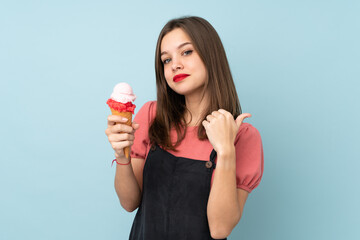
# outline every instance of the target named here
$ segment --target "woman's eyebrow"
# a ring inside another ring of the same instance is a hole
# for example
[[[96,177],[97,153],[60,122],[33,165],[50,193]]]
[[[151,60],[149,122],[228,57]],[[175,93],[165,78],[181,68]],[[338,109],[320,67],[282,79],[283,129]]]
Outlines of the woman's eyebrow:
[[[190,42],[186,42],[181,44],[176,48],[179,49],[186,45],[191,44],[193,43]],[[163,54],[167,54],[167,52],[165,51],[163,51],[160,56],[165,55]]]

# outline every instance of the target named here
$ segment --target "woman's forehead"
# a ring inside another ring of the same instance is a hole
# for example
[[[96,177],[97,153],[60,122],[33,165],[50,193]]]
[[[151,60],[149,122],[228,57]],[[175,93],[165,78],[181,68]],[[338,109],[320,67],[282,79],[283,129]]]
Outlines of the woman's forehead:
[[[192,42],[190,38],[186,32],[180,28],[176,28],[165,35],[162,40],[160,48],[161,52],[168,51],[176,50],[177,49],[186,43],[188,43],[192,44]]]

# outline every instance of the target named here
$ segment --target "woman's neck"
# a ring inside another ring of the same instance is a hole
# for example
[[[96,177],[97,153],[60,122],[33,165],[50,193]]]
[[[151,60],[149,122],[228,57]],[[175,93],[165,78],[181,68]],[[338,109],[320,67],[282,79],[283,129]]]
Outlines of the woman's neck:
[[[187,109],[188,110],[185,115],[185,119],[187,124],[187,126],[197,126],[201,124],[202,118],[205,110],[208,105],[209,100],[206,93],[203,98],[200,94],[193,96],[185,96],[185,101]]]

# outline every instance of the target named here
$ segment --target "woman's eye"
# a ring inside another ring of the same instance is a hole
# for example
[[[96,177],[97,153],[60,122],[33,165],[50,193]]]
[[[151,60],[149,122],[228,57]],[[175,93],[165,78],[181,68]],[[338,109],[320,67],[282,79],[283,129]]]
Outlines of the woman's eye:
[[[168,59],[164,59],[163,62],[163,64],[166,64],[170,62],[170,61],[169,57]]]
[[[188,50],[184,52],[184,55],[189,55],[194,51],[192,50]]]

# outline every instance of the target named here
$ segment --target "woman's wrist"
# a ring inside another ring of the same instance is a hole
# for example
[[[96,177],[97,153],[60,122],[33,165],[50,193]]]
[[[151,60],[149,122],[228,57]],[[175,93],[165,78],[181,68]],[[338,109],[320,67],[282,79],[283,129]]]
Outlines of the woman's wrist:
[[[235,147],[233,147],[231,148],[223,149],[218,151],[217,154],[217,160],[216,165],[217,169],[225,169],[233,171],[237,170],[236,169],[236,158]]]
[[[218,153],[217,151],[217,156],[223,158],[227,159],[232,157],[235,156],[235,146],[229,146],[227,147],[226,147],[219,149]]]
[[[117,164],[118,165],[128,165],[131,163],[131,159],[130,157],[128,158],[123,157],[125,158],[116,158],[112,161],[112,165],[115,161]]]

